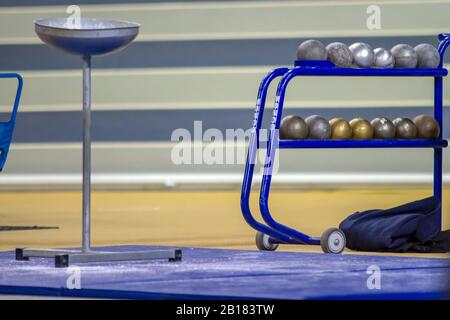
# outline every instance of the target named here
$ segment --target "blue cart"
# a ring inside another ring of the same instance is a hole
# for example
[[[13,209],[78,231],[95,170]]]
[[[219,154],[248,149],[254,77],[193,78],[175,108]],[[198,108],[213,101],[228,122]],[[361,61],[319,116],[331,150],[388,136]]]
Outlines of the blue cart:
[[[321,245],[323,251],[327,253],[341,253],[345,247],[345,235],[339,228],[332,228],[325,230],[321,237],[313,237],[281,223],[275,220],[270,211],[268,201],[270,190],[274,160],[277,149],[332,148],[432,148],[434,152],[434,194],[442,203],[442,149],[448,146],[447,140],[442,139],[442,131],[437,139],[423,139],[403,140],[399,139],[377,140],[279,140],[278,135],[283,109],[286,89],[293,78],[300,76],[315,76],[402,77],[434,77],[434,116],[443,129],[443,77],[449,73],[443,66],[445,50],[450,45],[450,34],[439,34],[439,41],[440,64],[438,68],[432,69],[391,69],[357,68],[339,68],[329,61],[296,61],[294,68],[278,68],[267,74],[262,81],[259,88],[252,126],[241,194],[241,211],[247,223],[257,231],[256,238],[257,248],[261,250],[276,250],[279,244]],[[249,200],[258,148],[263,148],[267,149],[260,192],[259,203],[260,212],[265,224],[257,221],[250,211]],[[259,139],[268,87],[273,80],[281,77],[276,94],[267,144],[262,143]]]
[[[18,80],[18,84],[16,94],[14,101],[13,108],[9,120],[5,122],[0,122],[0,171],[2,171],[6,161],[10,146],[15,125],[17,113],[22,91],[23,81],[22,77],[16,73],[0,73],[0,79],[5,78],[15,78]]]

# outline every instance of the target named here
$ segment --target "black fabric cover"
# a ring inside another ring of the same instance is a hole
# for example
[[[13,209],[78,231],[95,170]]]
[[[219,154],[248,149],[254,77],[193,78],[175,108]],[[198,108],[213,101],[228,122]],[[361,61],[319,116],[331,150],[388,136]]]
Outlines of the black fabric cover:
[[[402,252],[410,251],[421,252],[445,252],[449,250],[450,234],[448,231],[440,232],[440,219],[439,210],[441,205],[438,199],[434,197],[427,198],[386,210],[370,210],[362,212],[357,212],[351,215],[341,222],[340,229],[345,233],[347,241],[347,247],[352,250]]]

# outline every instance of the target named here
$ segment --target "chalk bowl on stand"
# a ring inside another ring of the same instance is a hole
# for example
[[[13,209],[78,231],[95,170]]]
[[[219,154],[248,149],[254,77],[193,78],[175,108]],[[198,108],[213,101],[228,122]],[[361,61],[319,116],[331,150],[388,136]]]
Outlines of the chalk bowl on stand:
[[[50,19],[40,19],[35,21],[35,31],[39,38],[49,46],[67,53],[85,56],[110,54],[125,48],[135,39],[139,31],[139,24],[131,22],[100,19],[81,18],[78,24],[76,20],[67,18],[52,18]]]

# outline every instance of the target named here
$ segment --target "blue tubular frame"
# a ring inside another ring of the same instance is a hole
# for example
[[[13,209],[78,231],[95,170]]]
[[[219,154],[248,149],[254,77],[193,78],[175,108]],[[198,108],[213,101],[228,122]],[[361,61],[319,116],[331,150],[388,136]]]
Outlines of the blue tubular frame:
[[[267,93],[270,83],[275,79],[285,74],[288,70],[288,68],[278,68],[267,74],[262,81],[259,88],[254,115],[246,163],[240,201],[241,210],[245,220],[250,226],[256,230],[268,235],[278,243],[299,243],[290,237],[267,226],[257,221],[253,216],[250,209],[249,202],[255,164],[256,165],[257,151],[260,147],[259,135],[262,124],[262,122]]]
[[[241,204],[242,212],[248,224],[257,230],[269,235],[272,243],[310,244],[315,245],[320,244],[320,238],[309,236],[276,221],[270,213],[268,201],[271,183],[273,166],[277,149],[292,148],[434,148],[434,178],[433,191],[435,196],[442,202],[442,149],[448,146],[448,142],[442,139],[442,129],[437,139],[427,140],[423,139],[405,140],[394,139],[388,140],[278,140],[278,132],[282,115],[286,90],[291,80],[298,76],[376,76],[399,77],[434,77],[434,116],[443,129],[443,77],[449,73],[443,66],[445,52],[450,43],[450,34],[439,34],[440,45],[438,49],[440,56],[440,65],[434,69],[404,69],[338,68],[333,64],[327,61],[296,61],[294,69],[276,69],[284,71],[272,72],[262,81],[259,91],[253,126],[252,136],[250,140],[249,153],[245,170],[241,198]],[[256,222],[251,215],[248,204],[255,159],[257,147],[259,149],[258,134],[260,129],[267,89],[273,78],[283,75],[278,86],[273,111],[260,194],[259,204],[262,217],[268,226]],[[440,213],[442,221],[442,210]]]
[[[0,73],[0,78],[15,78],[18,80],[18,84],[15,98],[13,108],[10,119],[6,122],[0,122],[0,171],[2,170],[6,161],[9,149],[16,120],[16,117],[21,96],[23,84],[23,79],[20,74],[14,73]]]
[[[438,122],[441,129],[438,138],[442,140],[443,122],[443,78],[435,76],[434,81],[434,116]],[[433,188],[434,192],[434,196],[439,199],[442,205],[442,169],[443,153],[442,148],[434,147],[434,184]],[[438,37],[441,42],[438,49],[440,56],[440,61],[439,68],[443,69],[444,58],[445,52],[447,48],[450,44],[450,34],[440,34]],[[439,221],[439,229],[442,229],[442,206],[440,212],[441,219]]]

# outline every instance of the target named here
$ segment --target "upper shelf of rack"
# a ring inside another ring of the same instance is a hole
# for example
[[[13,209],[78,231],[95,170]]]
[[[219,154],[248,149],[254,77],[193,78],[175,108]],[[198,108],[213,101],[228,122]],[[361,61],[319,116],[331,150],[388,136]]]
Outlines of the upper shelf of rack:
[[[313,60],[301,61],[297,60],[295,63],[295,70],[297,75],[310,76],[339,76],[362,77],[366,77],[370,76],[375,77],[445,77],[448,73],[447,69],[443,68],[427,69],[414,68],[402,69],[395,69],[397,68],[389,69],[365,68],[337,68],[332,62],[324,60]]]
[[[320,61],[310,60],[308,61],[295,61],[295,70],[296,75],[315,76],[378,76],[419,77],[442,77],[447,76],[448,70],[444,68],[425,69],[417,68],[412,68],[402,69],[396,68],[388,69],[366,68],[341,68],[337,67],[332,63],[326,60]]]
[[[313,60],[305,61],[295,61],[295,67],[290,70],[291,76],[299,75],[312,76],[370,76],[415,77],[442,77],[447,76],[448,72],[443,66],[445,52],[450,43],[450,34],[444,33],[437,35],[440,42],[438,49],[440,56],[440,63],[438,68],[430,69],[413,68],[403,69],[398,68],[388,69],[366,68],[341,68],[337,67],[331,62],[324,60],[317,61]]]

